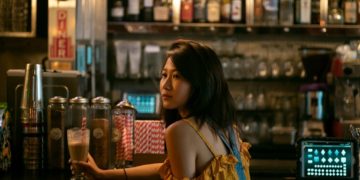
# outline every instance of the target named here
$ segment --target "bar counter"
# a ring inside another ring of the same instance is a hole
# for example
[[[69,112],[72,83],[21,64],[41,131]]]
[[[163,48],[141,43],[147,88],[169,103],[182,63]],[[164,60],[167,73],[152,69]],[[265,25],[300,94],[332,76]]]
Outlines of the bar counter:
[[[285,179],[287,180],[296,179],[296,162],[293,160],[269,160],[271,159],[264,160],[252,159],[251,164],[250,171],[252,180],[278,180]],[[12,170],[5,173],[0,171],[0,180],[37,180],[41,179],[48,180],[69,180],[71,176],[70,170],[48,170],[39,172],[29,171],[20,171]],[[161,162],[165,159],[165,155],[145,154],[135,154],[134,159],[134,166],[136,166],[151,163]]]

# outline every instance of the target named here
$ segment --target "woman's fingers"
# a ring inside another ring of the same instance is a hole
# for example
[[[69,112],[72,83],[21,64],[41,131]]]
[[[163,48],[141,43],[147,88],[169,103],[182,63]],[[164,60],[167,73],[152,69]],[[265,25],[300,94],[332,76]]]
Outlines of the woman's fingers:
[[[96,175],[96,171],[97,167],[95,162],[91,155],[89,154],[88,153],[87,160],[88,161],[79,161],[69,160],[70,166],[70,168],[73,175],[76,172],[80,172],[84,173],[85,176],[89,178],[87,179],[94,179],[94,177],[92,176]]]
[[[89,154],[88,154],[87,158],[89,159],[87,160],[92,160],[93,161],[94,160],[92,156]]]

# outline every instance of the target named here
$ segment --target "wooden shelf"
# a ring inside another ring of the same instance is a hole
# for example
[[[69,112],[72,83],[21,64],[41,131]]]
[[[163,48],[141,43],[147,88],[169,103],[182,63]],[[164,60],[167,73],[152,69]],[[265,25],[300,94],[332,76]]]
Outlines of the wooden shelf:
[[[306,24],[297,24],[289,26],[277,25],[251,25],[243,24],[221,23],[186,23],[174,24],[170,22],[119,22],[110,21],[108,24],[108,33],[120,34],[125,33],[130,34],[146,34],[150,33],[157,34],[176,34],[180,33],[184,34],[189,33],[204,33],[209,34],[213,33],[222,34],[229,34],[243,33],[247,34],[256,33],[264,33],[287,34],[296,34],[319,35],[330,35],[353,36],[360,35],[360,25],[326,25],[322,26],[313,24],[304,25]]]

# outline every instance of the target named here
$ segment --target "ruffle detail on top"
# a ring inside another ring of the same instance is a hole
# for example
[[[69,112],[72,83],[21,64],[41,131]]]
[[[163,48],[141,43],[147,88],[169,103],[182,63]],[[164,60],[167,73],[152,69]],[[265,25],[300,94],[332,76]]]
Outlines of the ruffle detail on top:
[[[199,176],[195,178],[191,178],[191,179],[198,180],[237,180],[238,176],[235,168],[236,164],[238,161],[235,156],[231,155],[221,155],[215,157]],[[162,179],[167,180],[180,180],[179,178],[174,177],[174,175],[172,174],[170,162],[167,158],[161,167],[160,166],[159,172]],[[187,178],[182,178],[181,180],[190,180],[190,178],[185,177]]]

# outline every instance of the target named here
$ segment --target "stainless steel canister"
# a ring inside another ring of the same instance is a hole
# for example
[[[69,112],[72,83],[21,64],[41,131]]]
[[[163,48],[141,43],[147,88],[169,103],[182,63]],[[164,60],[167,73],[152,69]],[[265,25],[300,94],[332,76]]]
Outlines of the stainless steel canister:
[[[89,115],[88,111],[89,107],[88,103],[88,99],[80,96],[78,96],[71,99],[70,98],[69,105],[69,110],[70,124],[71,128],[77,127],[80,128],[87,128],[87,123]]]
[[[91,100],[92,103],[91,108],[91,114],[90,127],[91,133],[90,152],[94,159],[96,163],[100,168],[107,169],[109,164],[110,144],[110,136],[111,132],[110,130],[111,114],[111,110],[110,99],[103,97],[96,97]]]
[[[67,115],[68,108],[67,103],[67,99],[59,96],[56,96],[49,99],[47,110],[47,148],[48,152],[47,155],[48,169],[65,169],[65,163],[69,157],[68,156],[66,142],[66,129],[69,125]]]
[[[113,110],[112,115],[112,125],[113,129],[112,130],[111,145],[110,168],[120,168],[130,166],[132,165],[135,146],[134,141],[134,125],[136,110],[132,104],[126,100],[124,100],[117,104]]]
[[[44,169],[44,131],[43,102],[43,98],[42,69],[40,64],[26,64],[25,74],[23,92],[20,109],[21,109],[20,115],[22,127],[22,150],[23,164],[25,169],[35,170],[36,169]]]

